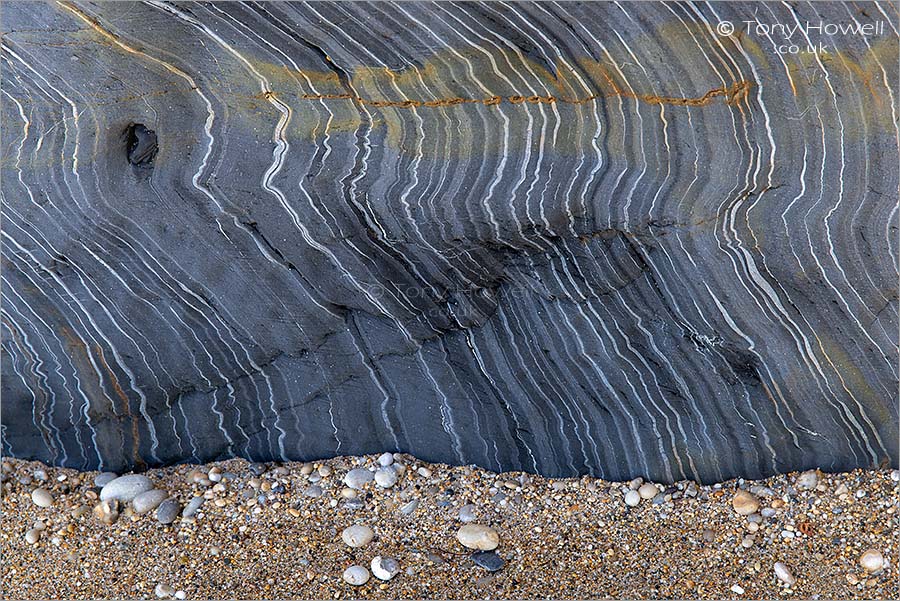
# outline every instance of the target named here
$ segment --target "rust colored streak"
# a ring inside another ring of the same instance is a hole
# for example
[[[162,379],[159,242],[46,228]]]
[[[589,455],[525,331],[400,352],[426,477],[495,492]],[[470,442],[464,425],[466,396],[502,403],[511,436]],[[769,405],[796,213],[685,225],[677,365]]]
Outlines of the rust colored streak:
[[[722,97],[727,105],[732,106],[744,101],[754,84],[750,81],[741,81],[725,87],[713,89],[698,97],[678,97],[638,94],[616,88],[611,94],[596,94],[581,98],[571,98],[551,96],[493,96],[482,98],[464,98],[458,97],[428,100],[406,99],[397,101],[393,100],[374,100],[348,94],[304,94],[300,97],[307,100],[352,100],[361,104],[378,108],[395,108],[442,107],[466,104],[479,104],[487,106],[496,106],[506,102],[513,105],[532,104],[552,104],[557,103],[573,105],[585,104],[603,98],[621,97],[634,99],[652,105],[692,106],[697,107],[709,105],[714,99]]]
[[[111,383],[116,394],[122,402],[122,406],[126,415],[130,418],[133,441],[132,448],[132,454],[136,465],[145,465],[139,454],[140,436],[137,418],[131,413],[129,400],[127,395],[120,385],[117,378],[105,359],[102,349],[98,344],[94,344],[95,352],[108,375]]]

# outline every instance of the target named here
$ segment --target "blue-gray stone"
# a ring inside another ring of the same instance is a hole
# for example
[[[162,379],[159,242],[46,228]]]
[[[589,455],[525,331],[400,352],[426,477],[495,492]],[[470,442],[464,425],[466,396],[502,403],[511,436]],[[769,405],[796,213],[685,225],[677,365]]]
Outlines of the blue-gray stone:
[[[872,36],[840,35],[839,60],[777,55],[770,41],[743,29],[759,15],[756,2],[728,2],[681,10],[665,3],[409,2],[128,3],[75,1],[54,3],[4,2],[0,190],[2,198],[2,453],[58,465],[117,471],[238,456],[263,463],[398,451],[434,461],[565,476],[587,473],[611,479],[722,481],[822,466],[833,471],[898,462],[898,140],[893,92],[899,88],[894,28]],[[765,13],[772,23],[879,24],[884,12],[851,3],[771,3]],[[738,26],[734,38],[709,31],[725,19]]]
[[[480,551],[472,554],[470,557],[475,564],[491,572],[495,572],[501,569],[505,564],[505,560],[494,551]]]
[[[181,505],[175,499],[168,499],[158,506],[156,513],[156,519],[163,524],[170,524],[175,521],[181,512]]]

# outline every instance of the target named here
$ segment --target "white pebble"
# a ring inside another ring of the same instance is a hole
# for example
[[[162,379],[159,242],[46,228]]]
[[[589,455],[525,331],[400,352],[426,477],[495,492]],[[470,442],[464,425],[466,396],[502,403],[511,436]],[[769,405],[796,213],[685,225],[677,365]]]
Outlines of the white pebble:
[[[392,558],[383,558],[380,556],[376,556],[371,563],[371,570],[373,575],[377,578],[384,581],[388,581],[394,577],[400,570],[400,566],[398,561]]]
[[[343,580],[349,584],[355,586],[360,586],[368,582],[370,576],[369,572],[364,566],[354,565],[346,569],[343,574]]]
[[[37,488],[32,491],[31,496],[32,500],[37,507],[48,508],[54,504],[54,499],[50,492],[42,488]]]
[[[656,496],[659,492],[659,490],[655,484],[647,482],[641,485],[638,490],[638,495],[639,493],[641,499],[649,500]]]
[[[36,543],[40,538],[41,534],[41,530],[33,528],[26,532],[25,537],[27,543],[32,544]]]
[[[468,548],[479,550],[488,551],[496,549],[499,544],[499,534],[492,528],[484,525],[476,524],[466,524],[460,528],[457,534],[457,538],[462,545]]]
[[[167,598],[173,596],[175,592],[174,588],[166,584],[160,583],[154,588],[155,595],[159,598]]]
[[[396,484],[398,477],[396,471],[391,465],[387,467],[381,467],[375,472],[374,479],[377,485],[382,488],[390,488]]]
[[[378,458],[378,462],[380,466],[385,467],[392,465],[394,462],[394,458],[391,453],[385,452]]]
[[[625,504],[631,507],[637,506],[641,502],[641,497],[637,490],[629,490],[626,494],[624,500]]]
[[[735,584],[730,587],[731,591],[736,594],[744,594],[744,588],[739,585]]]
[[[812,490],[818,485],[818,473],[814,470],[810,470],[802,473],[797,477],[796,484],[797,488],[804,490]]]
[[[872,573],[880,572],[884,566],[884,558],[881,552],[875,549],[869,549],[862,554],[859,559],[859,563],[867,572]]]
[[[787,565],[782,562],[776,562],[774,565],[774,570],[776,577],[790,587],[796,583],[796,578],[792,574]]]
[[[343,541],[349,546],[354,548],[361,547],[369,543],[374,537],[374,532],[368,526],[360,525],[353,525],[344,529],[341,536]]]

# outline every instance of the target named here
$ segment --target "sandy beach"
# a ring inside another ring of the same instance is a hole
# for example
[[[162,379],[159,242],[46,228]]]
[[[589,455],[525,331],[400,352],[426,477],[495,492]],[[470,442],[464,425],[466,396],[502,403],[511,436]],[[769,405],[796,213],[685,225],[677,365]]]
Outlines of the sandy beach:
[[[34,462],[6,459],[3,464],[2,535],[0,547],[3,599],[112,598],[443,598],[900,598],[897,573],[898,470],[789,474],[758,481],[734,480],[706,487],[686,481],[667,486],[638,481],[615,483],[589,478],[552,480],[522,473],[498,474],[475,468],[423,463],[407,455],[387,455],[338,458],[314,463],[252,464],[238,459],[204,466],[182,465],[144,472],[150,487],[163,491],[126,502],[102,501],[96,473],[53,468]],[[110,473],[98,480],[109,494]]]

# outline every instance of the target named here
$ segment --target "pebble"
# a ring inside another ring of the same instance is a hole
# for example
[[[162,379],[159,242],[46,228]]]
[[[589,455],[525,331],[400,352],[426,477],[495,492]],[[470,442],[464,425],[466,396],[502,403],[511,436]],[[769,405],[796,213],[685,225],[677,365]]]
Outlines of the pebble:
[[[796,583],[796,578],[792,574],[787,565],[782,562],[776,562],[774,565],[774,570],[776,577],[790,587]]]
[[[457,538],[462,545],[468,548],[485,551],[491,551],[497,548],[499,544],[499,535],[493,528],[478,524],[466,524],[460,528],[457,534]]]
[[[321,497],[323,493],[323,489],[317,485],[311,485],[303,492],[304,496],[312,498],[316,498]]]
[[[181,512],[181,505],[175,499],[167,499],[159,505],[156,511],[156,519],[163,524],[172,524]]]
[[[896,482],[900,482],[900,470],[892,470],[890,477],[892,481]]]
[[[884,566],[884,558],[881,552],[875,549],[869,549],[862,554],[859,559],[860,564],[868,573],[875,573],[881,571]]]
[[[204,497],[194,497],[187,505],[182,512],[182,516],[188,518],[193,517],[205,501]]]
[[[475,564],[491,572],[499,571],[505,564],[505,560],[494,551],[479,551],[472,554],[470,557]]]
[[[136,495],[132,501],[132,507],[134,512],[138,514],[143,514],[151,511],[157,508],[168,496],[168,492],[157,489],[153,489]]]
[[[267,466],[262,463],[254,463],[249,466],[250,471],[256,476],[260,476],[267,471]]]
[[[344,478],[343,481],[348,487],[360,490],[368,483],[374,479],[374,474],[369,470],[362,468],[356,468],[349,471]]]
[[[375,472],[374,477],[375,482],[379,487],[386,488],[390,488],[397,482],[398,478],[396,471],[391,467],[382,467]]]
[[[647,482],[641,485],[637,491],[641,499],[649,500],[655,497],[659,493],[659,489],[657,488],[655,484]]]
[[[421,476],[427,478],[432,476],[433,472],[430,468],[422,466],[417,469],[417,473]]]
[[[625,496],[624,501],[627,506],[634,507],[638,505],[641,501],[641,497],[637,490],[629,490]]]
[[[93,515],[103,523],[108,525],[114,523],[119,518],[119,502],[115,499],[111,499],[104,501],[102,501],[93,508]]]
[[[740,515],[749,515],[755,513],[759,508],[760,504],[757,498],[749,492],[740,489],[735,495],[732,501],[733,509]]]
[[[735,584],[730,587],[731,591],[736,594],[744,594],[745,590],[740,585],[736,584]]]
[[[796,487],[802,490],[811,490],[817,487],[818,481],[818,473],[814,470],[810,470],[804,472],[799,475],[795,483]]]
[[[321,465],[317,470],[320,476],[324,478],[330,476],[333,472],[332,468],[330,466],[326,465]]]
[[[32,491],[31,496],[33,503],[39,507],[48,508],[54,504],[54,499],[50,492],[42,488],[37,488]]]
[[[117,473],[111,472],[103,472],[94,477],[94,485],[101,488],[113,480],[119,477]]]
[[[419,505],[419,499],[414,499],[401,507],[399,511],[405,515],[409,515],[416,511]]]
[[[378,462],[380,466],[385,467],[392,465],[394,462],[394,458],[392,453],[385,452],[378,458]]]
[[[139,494],[153,489],[154,487],[150,479],[145,476],[138,474],[132,474],[115,478],[104,485],[100,493],[100,499],[105,500],[116,499],[123,502],[127,502],[131,501]]]
[[[360,586],[368,582],[370,576],[369,572],[365,567],[358,565],[353,565],[346,569],[343,574],[343,580],[349,584],[355,586]]]
[[[374,537],[374,533],[370,527],[362,525],[353,525],[344,529],[341,535],[342,540],[349,546],[355,548],[361,547],[371,542]]]
[[[174,588],[166,584],[158,583],[154,590],[155,595],[160,599],[174,596],[176,592]]]
[[[25,539],[27,543],[32,544],[36,543],[40,539],[41,533],[41,529],[35,528],[31,528],[33,529],[28,530],[25,535]]]
[[[377,578],[384,581],[389,581],[400,572],[400,564],[396,559],[390,558],[384,558],[380,556],[373,557],[371,564],[371,573]]]
[[[464,523],[467,523],[475,521],[476,517],[475,511],[476,507],[472,504],[467,504],[460,507],[458,514],[458,520]]]

